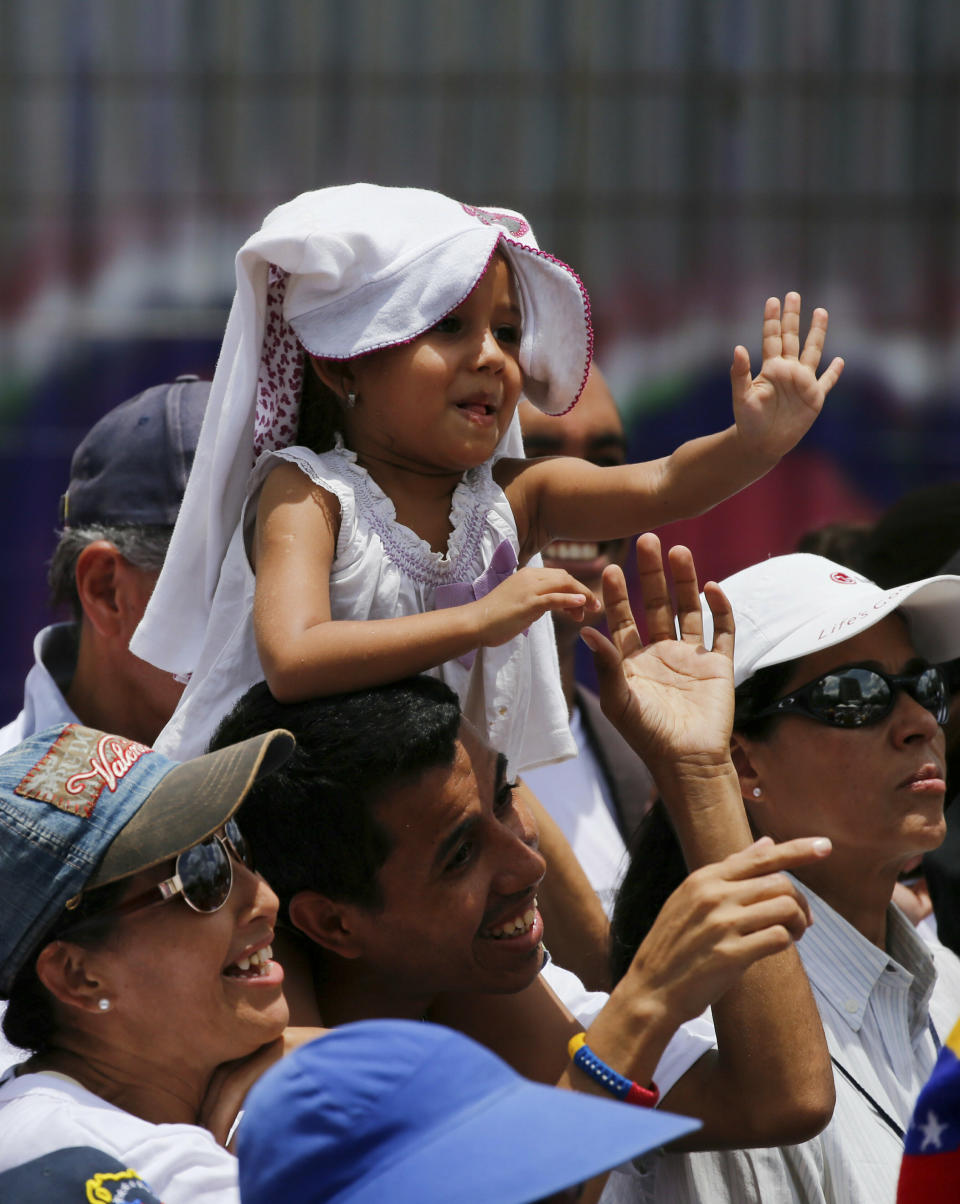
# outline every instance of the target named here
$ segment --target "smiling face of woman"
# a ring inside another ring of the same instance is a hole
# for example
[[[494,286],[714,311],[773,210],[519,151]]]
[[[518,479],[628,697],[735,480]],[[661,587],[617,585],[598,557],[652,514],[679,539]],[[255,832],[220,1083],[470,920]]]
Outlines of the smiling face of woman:
[[[197,914],[179,897],[118,917],[106,943],[86,955],[86,974],[96,976],[102,996],[111,1004],[103,1019],[102,1038],[141,1059],[147,1075],[151,1066],[163,1067],[163,1072],[188,1082],[207,1077],[217,1065],[249,1054],[281,1034],[288,1020],[281,967],[269,958],[278,906],[277,897],[260,875],[233,859],[233,885],[225,904],[213,914]],[[173,861],[131,877],[120,902],[136,898],[173,874]]]
[[[836,728],[802,715],[790,714],[777,718],[763,740],[735,734],[735,753],[748,809],[756,828],[780,841],[803,835],[827,836],[833,841],[833,855],[823,863],[823,874],[849,875],[852,871],[894,879],[904,864],[917,854],[939,846],[944,836],[944,734],[934,715],[901,690],[889,715],[876,724],[850,729]],[[904,621],[895,614],[847,641],[799,660],[781,692],[781,697],[832,669],[853,663],[867,663],[889,674],[900,674],[918,658]]]

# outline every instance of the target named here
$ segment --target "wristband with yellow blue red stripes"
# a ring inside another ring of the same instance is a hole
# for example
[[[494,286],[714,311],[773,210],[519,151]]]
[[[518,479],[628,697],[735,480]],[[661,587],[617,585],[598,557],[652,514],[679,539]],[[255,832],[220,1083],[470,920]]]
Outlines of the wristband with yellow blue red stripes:
[[[625,1102],[641,1106],[653,1107],[659,1102],[659,1091],[654,1082],[648,1089],[621,1075],[603,1062],[586,1044],[586,1034],[580,1031],[568,1041],[568,1054],[576,1066],[611,1094]]]

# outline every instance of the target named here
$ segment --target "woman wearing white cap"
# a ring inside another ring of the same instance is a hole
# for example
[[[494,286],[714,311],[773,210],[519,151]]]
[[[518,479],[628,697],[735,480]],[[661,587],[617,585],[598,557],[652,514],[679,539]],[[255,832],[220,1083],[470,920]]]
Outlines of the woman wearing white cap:
[[[944,835],[945,755],[943,727],[950,702],[941,663],[960,655],[960,577],[937,577],[887,590],[821,556],[794,554],[764,561],[721,582],[736,618],[734,761],[754,831],[781,840],[815,832],[832,839],[832,857],[797,870],[815,921],[797,948],[813,987],[835,1069],[837,1104],[833,1119],[820,1136],[799,1146],[666,1157],[641,1183],[620,1177],[608,1190],[613,1200],[792,1201],[867,1204],[893,1199],[912,1106],[960,1009],[960,961],[942,945],[924,942],[890,898],[904,865],[939,844]],[[660,820],[639,841],[613,924],[619,961],[639,936],[666,881],[647,886],[665,859],[669,837]],[[934,1150],[940,1135],[934,1116],[928,1137]]]

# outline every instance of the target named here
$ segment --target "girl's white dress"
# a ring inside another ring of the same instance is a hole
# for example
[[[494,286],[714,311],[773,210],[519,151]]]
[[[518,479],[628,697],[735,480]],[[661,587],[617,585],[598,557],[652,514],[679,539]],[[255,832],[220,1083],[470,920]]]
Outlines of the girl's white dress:
[[[259,494],[265,478],[281,459],[296,464],[312,481],[335,495],[341,505],[341,522],[330,580],[332,619],[378,619],[431,611],[446,593],[457,596],[481,579],[480,591],[491,586],[491,565],[515,563],[520,549],[516,524],[508,499],[493,478],[491,461],[468,471],[454,492],[451,510],[451,533],[446,554],[437,553],[411,530],[397,522],[393,503],[340,442],[334,449],[320,455],[297,445],[261,455],[251,475],[244,510],[223,564],[199,661],[175,714],[156,743],[166,755],[182,760],[202,753],[221,718],[250,686],[263,678],[253,631],[254,577],[247,554]],[[445,663],[432,671],[458,693],[466,716],[478,727],[492,747],[506,755],[513,773],[575,755],[562,693],[550,615],[544,615],[528,631],[500,647],[480,649],[474,657]]]

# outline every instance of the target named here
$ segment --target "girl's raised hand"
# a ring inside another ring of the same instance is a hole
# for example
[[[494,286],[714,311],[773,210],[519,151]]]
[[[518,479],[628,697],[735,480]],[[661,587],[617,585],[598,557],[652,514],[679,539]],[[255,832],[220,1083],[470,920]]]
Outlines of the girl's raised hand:
[[[713,651],[705,649],[697,574],[691,553],[684,547],[673,547],[669,555],[677,603],[678,636],[658,538],[649,532],[638,539],[636,550],[638,573],[649,639],[644,647],[630,603],[622,570],[610,565],[603,575],[603,593],[610,640],[591,628],[580,633],[594,654],[604,713],[649,766],[691,758],[702,764],[727,764],[733,715],[733,617],[728,601],[718,586],[710,582],[705,589],[714,624]]]
[[[490,647],[502,645],[525,630],[547,611],[563,610],[575,621],[580,622],[589,614],[601,610],[600,601],[592,591],[564,570],[526,566],[519,569],[484,597],[470,604],[478,609],[478,644]]]
[[[827,394],[839,378],[844,366],[842,358],[834,358],[824,372],[817,377],[828,325],[828,315],[825,309],[814,309],[809,330],[801,352],[799,338],[801,301],[799,293],[791,292],[784,299],[782,317],[779,298],[771,297],[765,303],[762,344],[762,365],[758,375],[752,378],[749,353],[742,345],[735,348],[731,372],[734,418],[745,453],[760,460],[767,467],[772,466],[802,438],[820,412]]]

